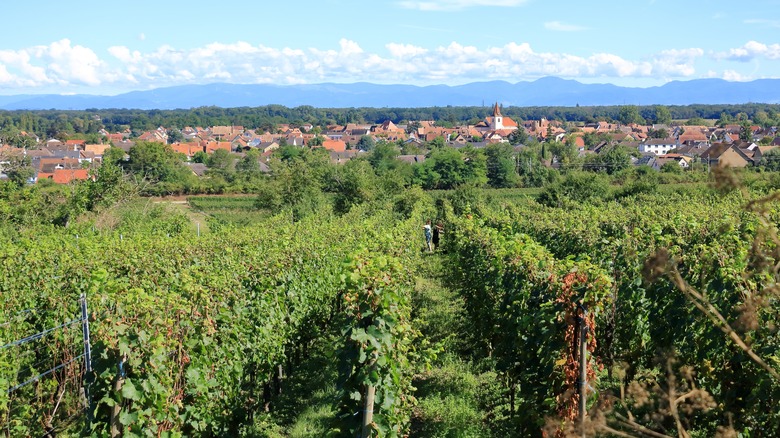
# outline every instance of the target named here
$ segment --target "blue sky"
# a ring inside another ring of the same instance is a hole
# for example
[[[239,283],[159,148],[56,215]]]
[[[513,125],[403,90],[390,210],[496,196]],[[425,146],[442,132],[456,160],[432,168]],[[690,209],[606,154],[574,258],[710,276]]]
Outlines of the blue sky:
[[[288,84],[334,82],[357,82],[453,85],[487,80],[526,81],[551,75],[586,82],[647,87],[671,81],[711,77],[742,81],[763,78],[780,78],[780,0],[737,2],[730,0],[547,1],[539,0],[331,0],[284,2],[137,0],[133,2],[25,0],[3,2],[3,20],[0,29],[0,94],[45,93],[111,94],[176,85],[219,82]]]

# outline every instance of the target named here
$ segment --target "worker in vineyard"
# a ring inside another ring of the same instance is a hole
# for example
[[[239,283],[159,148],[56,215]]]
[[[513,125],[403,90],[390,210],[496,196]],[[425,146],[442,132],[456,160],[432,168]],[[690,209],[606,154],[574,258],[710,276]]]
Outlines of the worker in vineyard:
[[[443,232],[443,226],[441,222],[437,222],[436,226],[434,228],[433,226],[432,235],[432,246],[434,250],[438,250],[439,249],[441,233]]]
[[[428,252],[432,252],[432,239],[433,235],[431,223],[431,222],[430,218],[423,227],[427,250]]]

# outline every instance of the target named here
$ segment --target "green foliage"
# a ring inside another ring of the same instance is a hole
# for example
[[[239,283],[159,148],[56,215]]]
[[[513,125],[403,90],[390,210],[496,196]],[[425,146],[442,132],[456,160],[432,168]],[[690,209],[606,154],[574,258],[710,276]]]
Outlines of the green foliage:
[[[656,277],[663,269],[663,260],[647,260],[659,248],[665,248],[682,277],[707,297],[707,301],[722,313],[725,320],[739,325],[738,321],[753,321],[739,332],[750,338],[755,351],[771,357],[778,342],[776,331],[766,330],[765,325],[776,318],[778,310],[775,304],[767,304],[746,313],[745,302],[753,302],[747,297],[765,293],[766,281],[771,281],[762,270],[774,264],[755,263],[767,255],[762,231],[755,213],[743,211],[744,195],[736,191],[721,199],[711,191],[687,190],[646,195],[619,203],[610,203],[600,206],[571,204],[568,209],[526,209],[508,214],[523,220],[498,220],[492,225],[508,233],[526,233],[558,257],[585,258],[609,272],[614,281],[615,307],[607,313],[606,331],[598,343],[607,370],[620,363],[626,363],[624,381],[637,386],[649,375],[655,375],[659,385],[674,385],[674,376],[667,374],[666,366],[657,356],[672,354],[678,364],[691,366],[695,371],[695,384],[714,398],[718,404],[707,413],[685,414],[686,428],[703,436],[713,436],[716,426],[731,424],[738,430],[777,430],[780,426],[780,416],[746,401],[744,397],[772,398],[780,389],[770,376],[737,350],[731,340],[664,277]],[[652,423],[660,432],[675,434],[673,422]],[[610,394],[620,394],[620,383],[607,389]],[[778,212],[773,208],[769,214],[775,218]],[[733,412],[740,412],[732,424]],[[752,382],[744,386],[735,382]]]
[[[281,364],[287,373],[294,372],[300,356],[335,323],[344,271],[343,261],[356,247],[365,246],[372,253],[410,254],[411,239],[401,237],[413,231],[406,223],[395,222],[391,213],[381,211],[325,220],[321,216],[291,224],[287,215],[266,219],[261,227],[229,228],[197,236],[189,218],[183,214],[172,214],[160,206],[146,206],[123,218],[115,230],[99,231],[77,224],[68,232],[40,225],[0,244],[1,296],[0,319],[4,324],[15,311],[33,308],[43,313],[23,324],[0,325],[0,340],[14,340],[72,319],[77,310],[77,297],[84,292],[89,294],[95,379],[92,392],[96,415],[91,434],[108,435],[114,406],[119,408],[118,420],[124,435],[166,434],[190,436],[235,436],[261,414],[271,395],[263,396],[266,385],[275,385],[273,376]],[[9,420],[6,392],[0,393],[0,423],[23,427],[13,433],[36,436],[44,434],[39,419],[51,411],[50,396],[56,396],[56,380],[46,379],[14,395],[13,424]],[[21,354],[0,356],[0,380],[6,388],[25,377],[17,372],[48,357],[53,364],[62,357],[74,357],[81,352],[80,330],[57,333],[37,352],[35,346]],[[83,420],[77,381],[69,381],[55,424],[64,428],[62,434],[80,434]],[[393,402],[380,391],[388,420],[408,415],[403,401]],[[409,322],[397,323],[397,342],[407,342],[401,327]],[[410,369],[406,362],[397,362],[398,375],[404,376]],[[408,384],[392,383],[407,396]],[[73,416],[78,420],[69,424],[58,420]],[[101,269],[93,269],[94,260],[100,260]],[[389,325],[396,317],[394,313],[386,318]],[[80,375],[76,365],[72,376]]]
[[[741,141],[748,142],[753,142],[753,134],[750,122],[749,121],[745,121],[741,123],[739,137]]]
[[[442,366],[422,373],[415,377],[414,385],[418,388],[416,393],[419,403],[412,421],[411,436],[430,438],[480,438],[501,435],[492,432],[483,416],[491,401],[489,396],[502,392],[499,376],[492,371],[475,375],[469,366],[446,361]]]
[[[427,189],[451,189],[465,183],[484,185],[487,181],[486,159],[482,151],[467,147],[462,151],[446,147],[433,150],[428,158],[421,164],[414,167],[414,180]]]
[[[665,129],[661,128],[662,129],[652,129],[648,131],[648,136],[652,138],[662,139],[670,137],[670,136],[669,132]]]
[[[609,186],[606,177],[586,172],[573,171],[568,173],[560,180],[546,186],[544,190],[538,199],[539,203],[552,207],[563,207],[568,205],[572,201],[580,203],[589,203],[598,202],[604,199],[609,193]]]
[[[360,139],[356,145],[358,149],[365,151],[372,151],[376,144],[376,143],[372,136],[367,135],[363,135]]]
[[[766,152],[762,157],[759,164],[760,166],[769,171],[780,171],[780,149],[773,149]]]
[[[696,126],[707,125],[707,121],[701,117],[693,117],[686,120],[685,125],[688,126]]]
[[[262,175],[260,164],[261,154],[259,150],[255,149],[250,149],[235,165],[235,170],[237,177],[250,181],[261,177]]]
[[[631,180],[624,183],[619,191],[615,195],[618,199],[623,198],[656,193],[659,185],[659,179],[654,170],[647,166],[643,166],[635,171],[635,175]]]
[[[147,180],[174,183],[179,183],[186,180],[191,173],[183,164],[183,160],[180,154],[178,154],[169,146],[162,143],[150,142],[137,142],[129,151],[129,158],[128,166],[129,170]]]
[[[529,141],[529,137],[524,128],[520,127],[509,134],[509,140],[511,145],[525,144]]]
[[[336,193],[334,201],[334,210],[339,213],[344,213],[350,210],[353,206],[374,201],[379,197],[377,179],[376,175],[371,165],[366,160],[351,160],[338,169],[334,189]]]
[[[410,293],[409,280],[398,259],[381,255],[371,255],[367,252],[360,252],[351,258],[345,268],[344,279],[344,289],[341,297],[345,311],[346,322],[342,331],[346,342],[340,351],[339,385],[341,390],[339,412],[336,422],[339,434],[353,436],[360,433],[366,409],[373,409],[373,421],[370,425],[371,434],[361,436],[394,437],[404,436],[409,424],[410,409],[413,405],[409,356],[415,335],[410,324]],[[368,386],[375,388],[375,400],[373,406],[366,406],[365,399]]]
[[[7,162],[2,165],[3,171],[11,182],[19,186],[27,184],[35,175],[35,170],[32,166],[31,160],[28,156],[20,157],[13,156],[6,160]]]
[[[419,187],[414,186],[393,197],[393,211],[399,215],[404,219],[410,219],[417,216],[422,217],[430,217],[429,206],[433,204],[431,196]]]
[[[683,169],[680,165],[680,164],[674,161],[670,161],[665,163],[661,166],[660,171],[663,173],[668,173],[679,174],[683,173]]]
[[[484,219],[476,217],[454,220],[448,226],[451,243],[448,248],[452,253],[452,263],[458,267],[452,271],[451,283],[461,291],[479,354],[495,358],[497,370],[507,375],[510,393],[517,392],[512,410],[515,420],[515,433],[522,436],[537,435],[546,418],[570,403],[564,392],[573,390],[572,383],[567,377],[571,364],[566,359],[572,346],[568,345],[567,329],[573,322],[570,318],[572,308],[581,305],[598,318],[608,307],[611,297],[610,293],[611,279],[597,267],[586,261],[558,260],[544,247],[526,235],[516,234],[501,224],[494,226],[486,225]],[[593,353],[595,344],[589,347]]]
[[[209,155],[205,163],[210,170],[219,171],[225,173],[231,172],[233,169],[233,155],[228,151],[224,149],[218,149]]]
[[[587,148],[592,150],[598,145],[602,143],[607,143],[612,140],[607,133],[600,133],[595,131],[593,132],[588,132],[583,135],[583,140]]]
[[[658,124],[664,124],[669,125],[672,121],[672,117],[668,107],[659,105],[654,108],[653,123]],[[663,137],[657,137],[660,138],[665,138]]]
[[[605,147],[597,154],[592,154],[588,155],[582,168],[595,172],[604,172],[610,175],[617,173],[626,169],[631,165],[631,156],[627,147],[618,145]]]
[[[620,123],[625,124],[645,124],[645,120],[641,116],[638,107],[633,105],[626,105],[620,107],[617,119]]]
[[[390,170],[399,168],[402,163],[396,159],[400,152],[396,144],[385,142],[380,142],[371,149],[371,152],[368,157],[368,160],[377,172],[378,174],[382,174]]]
[[[488,145],[485,149],[488,184],[492,187],[500,188],[511,187],[516,187],[519,182],[519,176],[516,170],[516,161],[514,157],[514,149],[508,144],[502,143]]]
[[[209,156],[208,155],[205,151],[200,150],[196,152],[195,153],[192,158],[192,162],[197,163],[201,163],[205,164],[207,161]]]

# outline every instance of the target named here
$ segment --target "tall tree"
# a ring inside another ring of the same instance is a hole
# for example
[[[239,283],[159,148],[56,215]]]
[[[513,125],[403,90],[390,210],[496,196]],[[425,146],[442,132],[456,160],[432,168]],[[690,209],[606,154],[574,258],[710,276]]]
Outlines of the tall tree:
[[[168,145],[156,142],[147,142],[139,141],[129,150],[129,167],[130,171],[146,179],[155,181],[174,182],[180,182],[188,171],[183,164],[182,154],[178,154]]]
[[[743,121],[741,124],[739,137],[741,141],[748,142],[753,142],[753,136],[752,129],[751,125],[749,121]]]
[[[516,170],[516,162],[514,156],[514,150],[511,145],[504,143],[490,144],[485,148],[488,184],[493,187],[499,188],[510,187],[516,187],[519,182],[519,176]]]
[[[670,124],[672,120],[671,113],[668,108],[668,107],[660,105],[656,105],[654,109],[654,123],[659,124]]]
[[[643,124],[645,123],[644,119],[640,115],[638,107],[634,105],[625,105],[620,108],[618,116],[618,121],[623,124],[630,124],[632,123]]]

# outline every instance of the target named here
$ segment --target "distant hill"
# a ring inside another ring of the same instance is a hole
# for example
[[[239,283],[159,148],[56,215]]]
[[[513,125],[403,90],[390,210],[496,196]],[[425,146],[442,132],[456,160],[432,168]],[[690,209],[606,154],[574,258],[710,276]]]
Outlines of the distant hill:
[[[371,107],[481,106],[495,101],[512,106],[639,105],[663,104],[670,105],[709,104],[780,103],[780,79],[765,79],[748,82],[731,82],[719,79],[702,79],[687,81],[674,81],[658,87],[638,88],[622,87],[609,84],[588,84],[552,77],[548,77],[529,82],[508,83],[504,81],[478,82],[458,86],[436,85],[432,86],[382,85],[367,83],[335,84],[331,83],[280,86],[274,85],[244,85],[219,83],[204,85],[190,85],[131,92],[114,96],[84,95],[32,95],[0,96],[0,110],[37,109],[83,110],[88,108],[183,109],[203,106],[240,107],[276,104],[292,107],[307,105],[324,108]]]

